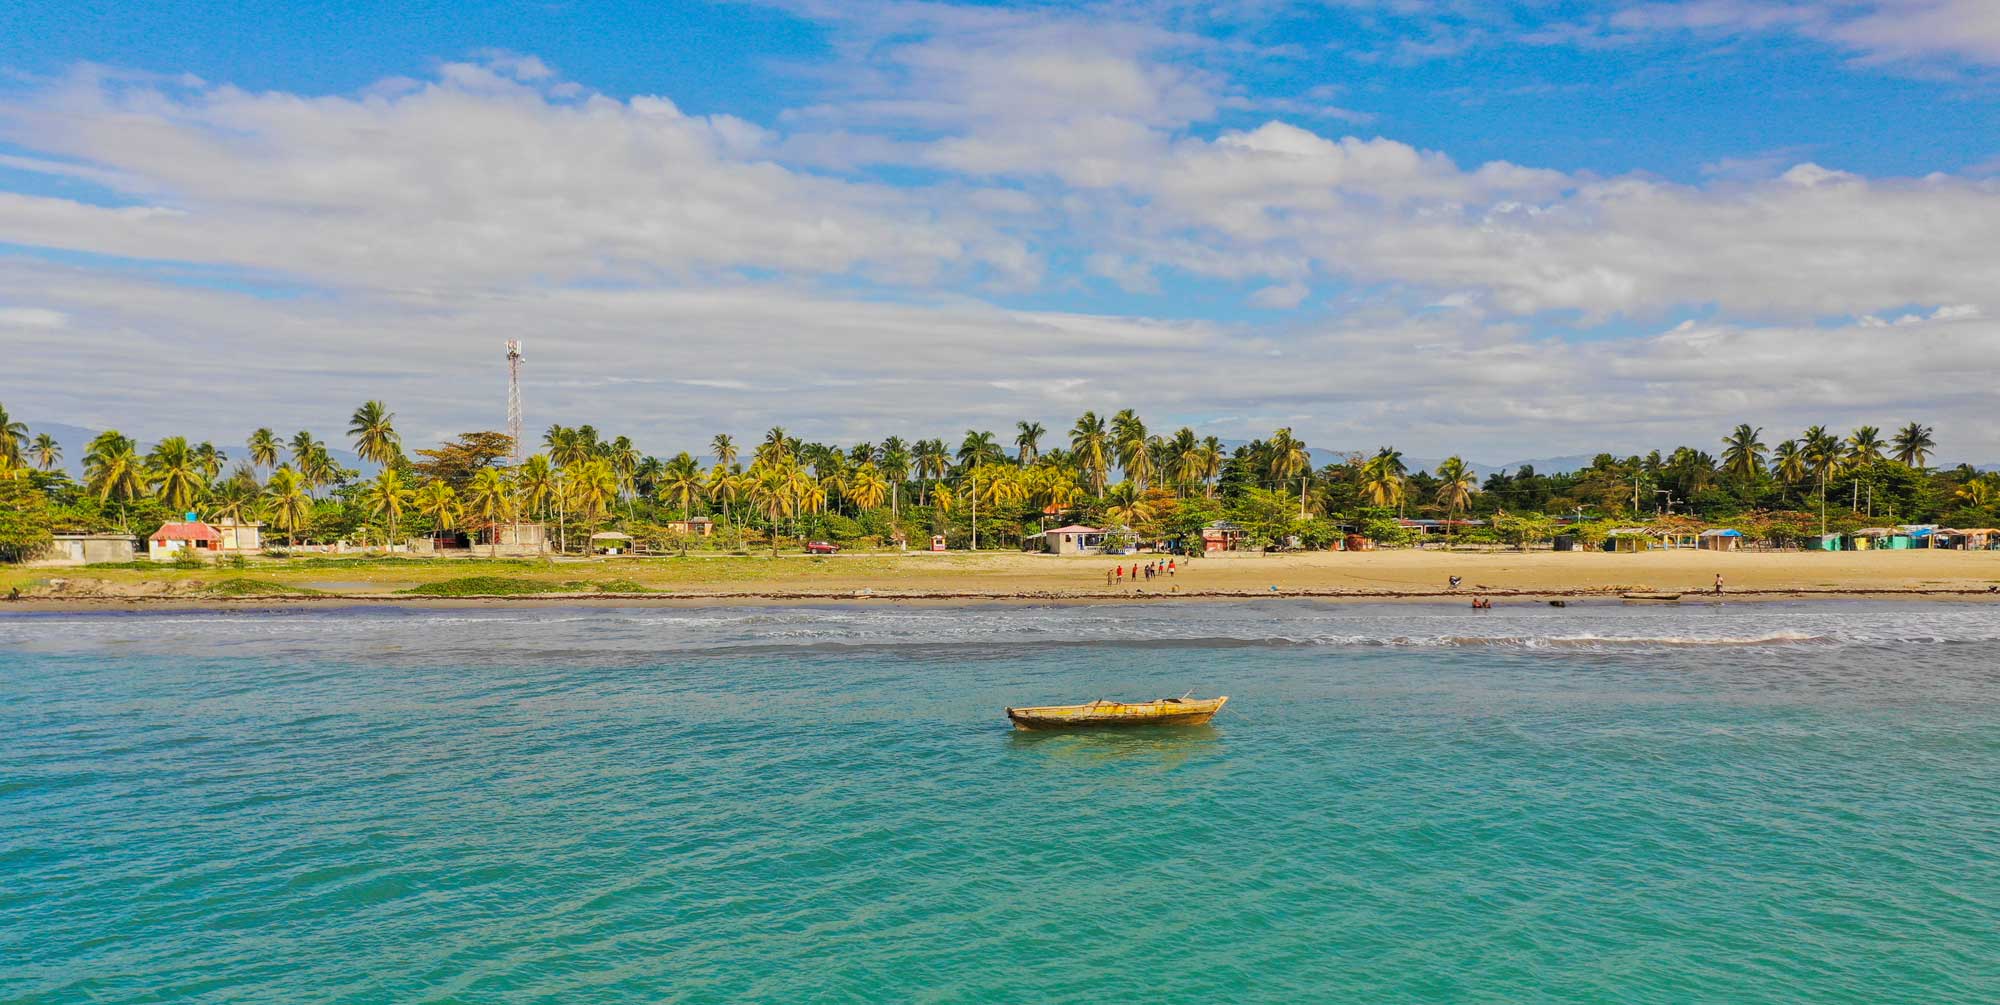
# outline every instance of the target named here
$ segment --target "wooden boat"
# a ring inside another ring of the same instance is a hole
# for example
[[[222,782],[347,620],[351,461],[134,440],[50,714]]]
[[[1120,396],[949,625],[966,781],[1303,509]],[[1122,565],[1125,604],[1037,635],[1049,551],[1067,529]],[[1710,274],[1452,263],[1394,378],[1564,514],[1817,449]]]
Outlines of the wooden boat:
[[[1227,695],[1211,699],[1193,699],[1190,692],[1182,696],[1156,699],[1148,702],[1126,703],[1099,699],[1085,704],[1008,708],[1005,712],[1018,730],[1049,730],[1138,726],[1190,726],[1206,724],[1228,701]]]
[[[1681,600],[1683,595],[1677,592],[1629,592],[1621,594],[1622,599],[1632,601],[1645,601],[1672,602]]]

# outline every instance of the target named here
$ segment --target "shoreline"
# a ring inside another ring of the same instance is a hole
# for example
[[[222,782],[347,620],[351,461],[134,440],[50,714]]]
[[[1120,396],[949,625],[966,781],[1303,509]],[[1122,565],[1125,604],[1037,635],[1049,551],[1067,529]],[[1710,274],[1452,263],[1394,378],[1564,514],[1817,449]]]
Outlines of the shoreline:
[[[1284,600],[1347,603],[1392,602],[1469,603],[1474,596],[1508,602],[1500,606],[1577,601],[1612,602],[1637,606],[1670,606],[1678,604],[1875,601],[2000,602],[2000,593],[1974,588],[1810,588],[1729,590],[1722,594],[1687,592],[1676,600],[1626,599],[1616,590],[1582,588],[1565,590],[1389,591],[1288,589],[1275,591],[1209,590],[1110,593],[1078,591],[981,592],[977,591],[755,591],[670,594],[660,593],[568,593],[475,595],[447,597],[362,593],[283,594],[229,597],[167,596],[87,596],[0,601],[0,615],[124,611],[270,611],[383,607],[418,609],[764,606],[891,603],[945,606],[978,604],[1077,605],[1183,602],[1203,603]]]

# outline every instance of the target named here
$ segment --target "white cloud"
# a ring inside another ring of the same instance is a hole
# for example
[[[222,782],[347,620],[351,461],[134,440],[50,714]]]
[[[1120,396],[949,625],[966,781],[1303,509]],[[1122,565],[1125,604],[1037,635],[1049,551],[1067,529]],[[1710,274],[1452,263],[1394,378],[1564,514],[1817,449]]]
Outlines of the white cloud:
[[[67,325],[69,318],[63,312],[42,308],[12,307],[0,307],[0,327],[14,327],[26,329],[57,329]]]
[[[306,97],[204,85],[179,87],[82,68],[52,89],[0,107],[0,128],[11,141],[93,165],[105,180],[140,179],[122,187],[145,205],[110,208],[60,198],[0,194],[0,240],[145,258],[219,263],[282,271],[325,283],[419,288],[583,278],[640,279],[746,268],[826,275],[852,273],[913,284],[977,267],[1028,280],[1040,267],[1020,243],[989,228],[974,214],[926,202],[923,193],[803,174],[754,155],[768,140],[759,128],[730,117],[686,117],[665,97],[563,99],[519,77],[540,80],[537,66],[516,58],[505,75],[481,64],[447,64],[435,82],[357,97]]]
[[[1250,301],[1255,306],[1270,309],[1288,309],[1295,308],[1311,294],[1310,288],[1304,284],[1295,282],[1286,284],[1269,286],[1261,289],[1252,294]]]

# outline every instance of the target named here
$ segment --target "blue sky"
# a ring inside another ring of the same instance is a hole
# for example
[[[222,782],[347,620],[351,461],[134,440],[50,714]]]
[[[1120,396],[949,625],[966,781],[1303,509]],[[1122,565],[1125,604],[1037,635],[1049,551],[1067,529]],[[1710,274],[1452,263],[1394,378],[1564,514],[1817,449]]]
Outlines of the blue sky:
[[[2000,457],[2000,435],[1979,419],[1993,371],[2000,247],[2000,7],[1978,0],[1785,0],[1481,4],[1401,0],[1071,5],[800,3],[15,4],[0,14],[0,338],[46,380],[0,379],[0,397],[16,415],[141,432],[233,436],[236,425],[331,426],[355,399],[386,397],[417,438],[494,424],[490,343],[518,336],[531,342],[531,420],[616,426],[659,453],[778,423],[825,438],[943,435],[1031,418],[1062,429],[1080,410],[1137,407],[1161,427],[1193,422],[1230,437],[1290,424],[1318,446],[1513,457],[1710,443],[1730,426],[1933,422],[1953,455]],[[161,374],[142,361],[166,347],[228,361],[234,381]]]

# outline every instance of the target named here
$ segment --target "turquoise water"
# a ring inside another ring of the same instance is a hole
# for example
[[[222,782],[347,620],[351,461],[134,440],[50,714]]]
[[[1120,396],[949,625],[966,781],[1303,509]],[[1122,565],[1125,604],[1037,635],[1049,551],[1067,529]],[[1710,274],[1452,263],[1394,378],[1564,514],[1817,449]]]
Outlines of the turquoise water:
[[[1495,610],[1279,604],[1173,606],[472,611],[0,616],[0,1002],[878,1001],[1262,1001],[1993,1002],[2000,988],[2000,607],[1847,605]],[[1044,737],[1010,732],[1000,714],[1006,704],[1182,692],[1232,695],[1212,729]]]

